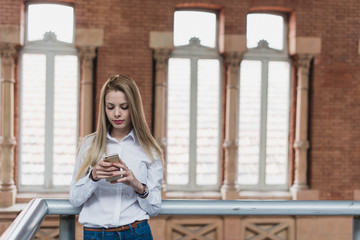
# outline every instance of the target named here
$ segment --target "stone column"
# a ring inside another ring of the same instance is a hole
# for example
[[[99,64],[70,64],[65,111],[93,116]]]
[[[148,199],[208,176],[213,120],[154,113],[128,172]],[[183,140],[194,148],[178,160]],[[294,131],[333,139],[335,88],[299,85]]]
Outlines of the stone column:
[[[1,67],[1,118],[1,137],[0,141],[1,149],[0,159],[1,167],[0,165],[1,173],[0,198],[0,207],[10,206],[15,204],[16,196],[16,187],[14,181],[14,148],[16,144],[16,140],[14,134],[14,94],[15,72],[16,44],[0,43]]]
[[[81,68],[80,93],[80,127],[79,132],[80,138],[82,138],[89,134],[93,132],[93,89],[94,85],[93,80],[93,75],[94,71],[93,66],[93,60],[96,55],[95,51],[95,47],[79,47],[79,53]]]
[[[238,173],[237,164],[238,136],[239,102],[239,82],[240,64],[243,55],[246,51],[246,39],[245,35],[225,35],[223,38],[223,45],[220,45],[220,49],[224,52],[227,68],[226,102],[225,131],[225,138],[223,146],[224,148],[224,180],[220,190],[222,199],[226,200],[229,199],[235,199],[239,198],[239,191],[237,185],[237,171]]]
[[[295,155],[295,176],[294,183],[292,187],[295,190],[301,190],[308,189],[307,172],[307,152],[309,147],[308,134],[308,104],[309,82],[309,74],[310,62],[314,55],[306,54],[296,55],[297,77],[298,84],[297,85],[296,120],[295,143],[294,142]]]
[[[167,76],[168,60],[171,50],[169,49],[154,49],[155,69],[156,69],[155,76],[155,98],[154,105],[155,103],[154,112],[154,137],[165,151],[166,139],[166,103],[167,81]]]
[[[297,37],[290,40],[290,52],[295,58],[295,64],[297,68],[297,90],[296,113],[296,123],[294,148],[295,152],[295,164],[294,182],[291,190],[294,200],[318,200],[319,196],[318,191],[309,189],[307,176],[308,168],[308,151],[310,144],[308,138],[308,112],[309,76],[310,62],[316,54],[321,52],[321,39],[313,37]]]
[[[239,97],[239,77],[240,63],[242,58],[242,54],[235,52],[225,53],[227,69],[226,101],[226,108],[225,131],[225,140],[223,145],[225,152],[224,177],[224,181],[221,187],[221,193],[222,199],[235,199],[239,197],[239,193],[237,187],[236,180],[237,182],[237,159],[238,141]]]
[[[154,49],[155,69],[156,69],[155,78],[155,98],[154,105],[155,103],[154,112],[155,116],[154,117],[154,137],[161,147],[165,157],[166,143],[166,103],[167,81],[167,74],[168,60],[171,50],[167,49]],[[166,187],[166,173],[163,177],[162,188],[162,195],[165,199]]]
[[[155,139],[159,143],[163,150],[165,157],[166,143],[166,105],[167,79],[168,59],[170,55],[171,51],[173,47],[173,36],[172,32],[150,32],[150,46],[153,50],[153,56],[155,60],[155,79],[154,114],[154,130],[153,134]],[[166,188],[166,171],[164,171],[162,186],[162,197],[165,198]],[[166,167],[165,163],[164,170]]]
[[[96,48],[103,45],[103,29],[81,29],[77,28],[76,31],[76,38],[75,44],[79,51],[81,75],[80,79],[80,122],[79,135],[80,139],[93,132],[93,121],[94,117],[93,110],[94,109],[93,102],[93,93],[94,81],[93,77],[94,71],[93,61],[96,56]]]

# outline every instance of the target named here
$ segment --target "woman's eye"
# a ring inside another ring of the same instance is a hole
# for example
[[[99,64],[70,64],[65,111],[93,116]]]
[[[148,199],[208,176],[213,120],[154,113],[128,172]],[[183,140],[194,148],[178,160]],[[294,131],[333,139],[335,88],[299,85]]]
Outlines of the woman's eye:
[[[121,107],[123,110],[127,110],[128,108],[128,106],[123,106]]]
[[[115,108],[113,107],[107,107],[108,110],[113,110]]]

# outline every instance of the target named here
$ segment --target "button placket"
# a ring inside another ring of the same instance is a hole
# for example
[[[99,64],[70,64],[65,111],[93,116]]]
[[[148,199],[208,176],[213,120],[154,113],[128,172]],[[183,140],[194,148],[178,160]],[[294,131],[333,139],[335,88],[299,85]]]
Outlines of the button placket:
[[[122,202],[122,187],[123,185],[118,183],[114,183],[116,184],[116,206],[114,216],[114,223],[115,221],[117,226],[119,225],[120,217],[120,213]],[[123,142],[121,141],[117,144],[119,144],[119,151],[118,153],[121,160],[122,156]]]

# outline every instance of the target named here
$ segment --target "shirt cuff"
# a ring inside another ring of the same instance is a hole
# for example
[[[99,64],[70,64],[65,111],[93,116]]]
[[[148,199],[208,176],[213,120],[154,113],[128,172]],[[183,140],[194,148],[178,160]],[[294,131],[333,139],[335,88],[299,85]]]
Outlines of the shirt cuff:
[[[97,185],[98,181],[94,181],[90,178],[90,174],[93,169],[90,166],[89,172],[82,178],[78,181],[79,186],[80,185],[83,185],[90,190],[94,189]]]

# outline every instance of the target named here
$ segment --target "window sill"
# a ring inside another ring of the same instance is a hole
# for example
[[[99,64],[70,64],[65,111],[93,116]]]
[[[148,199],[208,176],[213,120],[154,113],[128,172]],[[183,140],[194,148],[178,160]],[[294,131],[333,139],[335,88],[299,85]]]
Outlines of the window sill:
[[[27,203],[31,201],[31,200],[35,198],[39,198],[50,199],[48,198],[55,199],[67,199],[69,198],[69,194],[67,193],[38,193],[24,192],[22,193],[17,193],[16,202],[17,203]]]
[[[169,191],[165,193],[166,197],[166,199],[221,199],[221,195],[220,192],[213,191],[195,192],[176,191]]]
[[[16,216],[16,215],[22,211],[27,205],[27,203],[17,203],[13,205],[8,207],[0,207],[0,213],[3,214],[15,214],[15,218]]]
[[[239,199],[261,199],[266,200],[274,199],[283,200],[292,200],[291,192],[286,191],[240,191],[239,195]],[[214,191],[197,192],[175,191],[169,191],[165,193],[165,199],[221,199],[221,195],[220,192]],[[69,198],[69,193],[17,193],[17,197],[16,202],[18,204],[25,204],[35,198],[46,198],[65,199]]]
[[[240,199],[244,199],[269,200],[292,200],[292,197],[290,192],[288,191],[240,191],[239,196]]]
[[[237,199],[256,200],[292,200],[292,196],[290,192],[288,191],[240,191],[239,196]],[[213,191],[197,192],[175,191],[169,191],[165,193],[165,199],[216,199],[221,200],[221,193],[219,192]]]

